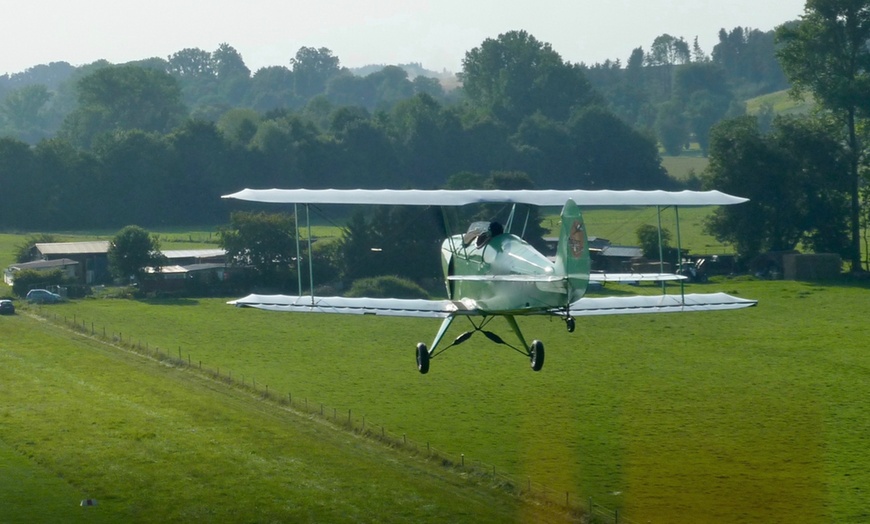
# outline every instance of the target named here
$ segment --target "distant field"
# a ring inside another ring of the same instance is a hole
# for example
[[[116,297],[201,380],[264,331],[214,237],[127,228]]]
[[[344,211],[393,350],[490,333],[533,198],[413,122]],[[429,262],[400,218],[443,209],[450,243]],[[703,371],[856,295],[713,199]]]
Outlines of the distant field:
[[[757,114],[764,105],[771,105],[775,114],[787,115],[792,114],[799,115],[808,113],[815,105],[811,95],[807,94],[801,100],[796,100],[791,97],[788,90],[781,91],[760,96],[746,101],[747,114]]]
[[[638,246],[637,228],[643,224],[658,225],[658,216],[655,208],[624,208],[622,209],[590,209],[583,212],[588,235],[608,239],[613,245]],[[680,227],[679,231],[681,247],[694,254],[734,254],[733,246],[717,242],[715,238],[703,232],[704,221],[713,211],[715,207],[702,207],[700,208],[683,208],[679,210]],[[676,215],[674,209],[663,209],[661,215],[663,228],[668,230],[672,236],[671,246],[677,247],[677,232]],[[558,215],[548,215],[542,222],[543,226],[549,229],[551,235],[556,236],[558,232]]]
[[[865,372],[870,366],[866,345],[870,329],[864,318],[868,289],[853,286],[729,280],[689,287],[693,291],[723,290],[761,300],[757,308],[735,312],[590,318],[579,321],[577,333],[567,334],[561,322],[538,318],[522,319],[525,335],[546,341],[548,353],[544,371],[531,373],[526,359],[479,336],[433,360],[431,374],[421,377],[414,368],[413,344],[431,340],[438,322],[429,320],[272,313],[232,308],[219,300],[144,301],[84,300],[42,310],[100,327],[189,358],[241,380],[341,413],[352,412],[355,419],[418,442],[425,442],[453,456],[492,465],[501,472],[617,508],[633,522],[764,521],[793,522],[862,522],[868,519],[866,504],[870,482],[870,449],[864,444],[870,423],[862,413],[870,388]],[[495,322],[491,327],[507,337],[505,326]],[[448,338],[458,335],[461,325],[450,331]]]
[[[662,165],[667,171],[670,176],[678,180],[685,180],[693,173],[697,176],[701,176],[708,165],[709,161],[706,157],[699,156],[666,156],[662,155]]]

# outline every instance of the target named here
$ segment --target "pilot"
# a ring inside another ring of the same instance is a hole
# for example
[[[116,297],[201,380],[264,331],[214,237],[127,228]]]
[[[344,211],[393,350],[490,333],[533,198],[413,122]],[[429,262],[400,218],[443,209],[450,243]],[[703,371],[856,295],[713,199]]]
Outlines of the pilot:
[[[482,247],[492,238],[496,236],[500,235],[504,233],[504,228],[499,222],[494,221],[489,223],[487,230],[481,233],[476,239],[475,243],[478,248]]]

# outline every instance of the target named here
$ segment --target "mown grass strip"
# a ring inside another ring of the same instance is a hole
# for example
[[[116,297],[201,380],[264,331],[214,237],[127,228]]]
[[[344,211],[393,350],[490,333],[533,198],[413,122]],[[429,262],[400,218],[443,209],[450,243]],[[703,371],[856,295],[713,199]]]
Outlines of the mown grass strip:
[[[0,347],[0,421],[1,455],[9,456],[9,478],[32,477],[44,489],[3,495],[0,522],[96,521],[331,522],[444,522],[498,522],[537,519],[559,521],[565,518],[547,509],[529,505],[500,490],[484,488],[447,469],[389,450],[381,445],[291,413],[190,370],[161,365],[23,315],[3,319]],[[80,508],[83,497],[98,500],[98,507]],[[48,502],[34,507],[34,498]]]

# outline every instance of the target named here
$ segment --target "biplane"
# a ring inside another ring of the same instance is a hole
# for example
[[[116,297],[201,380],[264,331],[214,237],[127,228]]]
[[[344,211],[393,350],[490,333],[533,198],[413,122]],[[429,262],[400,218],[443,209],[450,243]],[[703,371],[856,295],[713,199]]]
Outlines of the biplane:
[[[496,190],[369,190],[246,189],[223,197],[265,203],[304,205],[308,217],[308,205],[345,204],[430,206],[461,206],[486,203],[519,204],[554,207],[562,206],[560,232],[555,257],[547,257],[518,235],[510,233],[514,211],[505,225],[488,221],[473,223],[464,234],[449,235],[440,246],[447,298],[443,300],[375,298],[323,297],[313,295],[314,283],[310,283],[311,295],[303,296],[301,289],[297,296],[252,294],[228,303],[241,307],[252,307],[266,310],[440,318],[442,322],[431,344],[417,343],[415,352],[418,371],[424,374],[429,371],[431,360],[451,347],[461,344],[478,331],[495,343],[505,345],[526,356],[533,371],[540,371],[544,362],[544,344],[537,338],[528,343],[515,318],[526,315],[548,315],[562,318],[569,333],[575,330],[575,317],[593,315],[729,310],[754,306],[757,301],[732,296],[725,293],[686,293],[682,284],[678,293],[667,294],[664,284],[662,294],[612,297],[585,297],[590,282],[681,282],[686,277],[670,273],[601,273],[592,271],[587,234],[580,207],[654,206],[660,210],[673,207],[677,216],[677,237],[679,242],[679,207],[688,206],[734,205],[748,200],[716,191],[680,191]],[[519,347],[507,342],[499,335],[486,329],[491,320],[498,317],[504,318],[518,340]],[[472,328],[438,351],[449,328],[458,317],[469,319]]]

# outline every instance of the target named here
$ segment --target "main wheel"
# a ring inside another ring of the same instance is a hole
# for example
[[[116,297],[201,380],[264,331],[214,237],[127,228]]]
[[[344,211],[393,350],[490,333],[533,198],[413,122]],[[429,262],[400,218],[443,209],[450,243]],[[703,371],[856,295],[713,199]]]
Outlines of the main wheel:
[[[418,371],[422,374],[426,374],[429,370],[430,355],[426,346],[424,343],[418,343],[416,349],[416,355],[417,365]]]
[[[530,361],[531,367],[533,371],[540,371],[544,363],[545,352],[544,351],[544,346],[542,342],[538,340],[534,340],[531,345],[530,350]]]
[[[567,331],[572,334],[575,330],[575,321],[574,317],[570,316],[566,317],[566,323]]]

